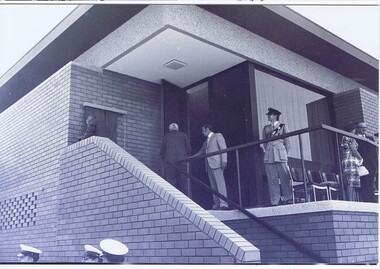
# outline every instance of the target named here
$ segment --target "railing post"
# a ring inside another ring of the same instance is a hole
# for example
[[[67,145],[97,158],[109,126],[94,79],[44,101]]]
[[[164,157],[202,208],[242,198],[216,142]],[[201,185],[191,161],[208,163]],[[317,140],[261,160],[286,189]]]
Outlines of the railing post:
[[[339,174],[341,187],[342,191],[343,198],[344,202],[346,200],[345,191],[345,185],[343,177],[342,166],[340,153],[340,149],[338,133],[335,133],[335,140],[337,152],[338,165],[339,169]]]
[[[303,147],[301,135],[300,133],[298,136],[300,151],[301,162],[302,172],[303,180],[304,184],[305,200],[306,201],[310,202],[308,198],[307,185],[306,178],[306,174],[304,158],[303,151]]]
[[[188,192],[187,194],[190,199],[192,199],[192,188],[191,181],[187,176],[186,178],[187,184],[187,188]],[[186,172],[190,174],[190,163],[186,163]]]
[[[241,187],[240,170],[239,153],[239,152],[237,149],[235,152],[236,158],[237,172],[238,188],[239,205],[240,206],[242,206],[242,202]]]

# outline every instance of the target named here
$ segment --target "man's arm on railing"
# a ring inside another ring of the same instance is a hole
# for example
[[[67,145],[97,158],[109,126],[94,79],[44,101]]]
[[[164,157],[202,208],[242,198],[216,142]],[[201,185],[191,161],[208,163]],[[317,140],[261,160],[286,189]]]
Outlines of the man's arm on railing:
[[[197,157],[201,156],[206,154],[205,149],[205,143],[204,143],[201,148],[198,152],[191,156],[190,157],[190,158]]]

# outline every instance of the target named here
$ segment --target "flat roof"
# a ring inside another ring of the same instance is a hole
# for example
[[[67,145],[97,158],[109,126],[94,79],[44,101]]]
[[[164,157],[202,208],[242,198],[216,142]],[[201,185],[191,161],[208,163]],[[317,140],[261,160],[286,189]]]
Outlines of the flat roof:
[[[285,6],[275,5],[266,6],[258,5],[198,5],[200,7],[294,52],[378,92],[378,60],[374,58],[324,29]],[[69,62],[74,60],[83,53],[146,7],[146,5],[136,4],[109,4],[107,5],[81,5],[70,14],[6,73],[0,79],[0,112],[2,112]]]

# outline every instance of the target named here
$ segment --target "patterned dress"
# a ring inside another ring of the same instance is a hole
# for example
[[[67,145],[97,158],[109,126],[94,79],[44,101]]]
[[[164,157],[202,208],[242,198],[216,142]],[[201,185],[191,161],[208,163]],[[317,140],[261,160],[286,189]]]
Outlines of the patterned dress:
[[[359,159],[354,156],[352,151],[351,146],[358,148],[358,144],[354,138],[344,137],[343,136],[341,146],[342,150],[342,161],[343,177],[345,181],[346,186],[354,189],[353,190],[352,197],[346,197],[352,201],[360,201],[358,190],[361,186],[360,185],[360,178],[358,173]]]

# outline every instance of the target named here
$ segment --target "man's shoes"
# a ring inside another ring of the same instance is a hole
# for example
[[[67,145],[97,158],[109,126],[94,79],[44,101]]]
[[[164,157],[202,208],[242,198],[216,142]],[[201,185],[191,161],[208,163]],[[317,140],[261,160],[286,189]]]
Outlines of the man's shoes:
[[[212,210],[229,210],[229,207],[227,206],[218,206],[214,205],[212,208]]]

